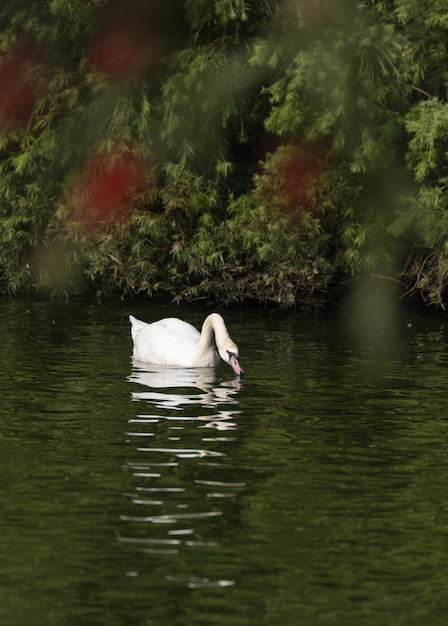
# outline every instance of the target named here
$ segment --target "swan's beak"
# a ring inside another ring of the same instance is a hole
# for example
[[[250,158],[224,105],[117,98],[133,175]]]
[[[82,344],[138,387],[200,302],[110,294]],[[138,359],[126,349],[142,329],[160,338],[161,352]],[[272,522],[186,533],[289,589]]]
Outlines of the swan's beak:
[[[239,363],[239,361],[237,357],[233,354],[231,354],[229,360],[229,362],[233,369],[236,377],[242,379],[244,376],[244,372]]]

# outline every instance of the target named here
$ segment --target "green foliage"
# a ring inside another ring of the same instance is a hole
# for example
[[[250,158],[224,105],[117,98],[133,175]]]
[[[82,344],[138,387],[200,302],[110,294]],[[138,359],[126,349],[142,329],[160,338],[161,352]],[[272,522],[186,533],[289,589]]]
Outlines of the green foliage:
[[[218,195],[202,177],[197,177],[171,165],[166,168],[167,181],[163,191],[163,211],[131,210],[123,221],[113,223],[110,228],[88,235],[80,230],[74,238],[75,225],[58,234],[59,244],[68,250],[79,250],[78,257],[72,259],[74,266],[83,265],[90,283],[103,295],[118,290],[124,294],[166,292],[175,300],[185,299],[206,299],[223,303],[253,301],[288,306],[300,301],[315,305],[320,301],[332,271],[324,255],[326,239],[318,221],[306,214],[292,230],[290,221],[278,215],[274,209],[260,204],[255,193],[229,202],[226,219],[219,218]]]
[[[25,34],[40,46],[37,98],[27,123],[3,125],[0,141],[0,289],[4,292],[43,291],[55,294],[93,291],[106,294],[166,293],[176,300],[204,298],[225,303],[251,301],[288,306],[301,302],[320,304],[361,273],[380,274],[402,282],[404,293],[418,293],[432,303],[444,306],[448,281],[447,158],[448,25],[444,0],[422,3],[408,0],[372,1],[262,0],[167,1],[156,19],[159,57],[149,70],[118,78],[92,66],[90,51],[96,36],[109,24],[109,11],[120,5],[106,1],[54,0],[46,3],[7,0],[0,11],[0,52],[5,58]],[[113,162],[119,154],[129,154],[145,163],[144,187],[137,188],[119,214],[88,225],[74,191],[95,158]],[[135,2],[128,11],[155,11],[156,2]]]

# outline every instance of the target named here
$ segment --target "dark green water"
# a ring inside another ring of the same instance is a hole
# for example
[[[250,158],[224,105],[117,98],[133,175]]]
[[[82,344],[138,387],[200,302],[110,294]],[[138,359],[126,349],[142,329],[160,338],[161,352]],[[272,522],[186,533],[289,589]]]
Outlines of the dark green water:
[[[401,314],[373,327],[348,312],[318,317],[245,309],[224,311],[232,337],[238,342],[246,378],[241,390],[232,385],[232,370],[223,364],[217,371],[174,371],[133,367],[127,316],[129,311],[148,321],[173,314],[200,325],[207,310],[151,304],[34,303],[4,300],[0,304],[0,456],[1,460],[0,521],[0,624],[7,626],[131,626],[368,625],[445,626],[448,609],[448,329],[445,318]]]

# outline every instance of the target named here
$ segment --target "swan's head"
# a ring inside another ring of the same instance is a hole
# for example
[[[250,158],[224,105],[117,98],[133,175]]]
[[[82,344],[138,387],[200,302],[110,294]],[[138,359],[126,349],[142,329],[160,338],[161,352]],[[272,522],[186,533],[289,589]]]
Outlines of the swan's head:
[[[231,340],[227,339],[218,347],[218,351],[222,359],[231,366],[235,373],[236,377],[243,378],[244,372],[239,363],[239,354],[237,345]]]

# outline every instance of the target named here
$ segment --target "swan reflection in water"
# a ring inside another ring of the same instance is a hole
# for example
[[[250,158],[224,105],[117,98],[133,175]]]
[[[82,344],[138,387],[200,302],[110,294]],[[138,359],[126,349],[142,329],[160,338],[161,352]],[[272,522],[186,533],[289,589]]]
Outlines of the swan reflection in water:
[[[239,379],[223,382],[217,382],[216,369],[211,367],[191,368],[178,368],[155,365],[133,360],[133,370],[127,381],[147,387],[144,391],[132,392],[132,400],[137,401],[143,400],[161,409],[168,409],[182,411],[187,405],[198,405],[207,409],[216,408],[220,405],[234,405],[238,403],[236,396],[242,385]],[[222,430],[226,430],[236,427],[229,420],[240,411],[219,409],[215,415],[202,415],[198,417],[184,417],[181,419],[205,421],[205,426]]]
[[[235,478],[226,459],[228,448],[235,441],[237,428],[236,417],[240,412],[237,396],[242,385],[239,380],[221,381],[213,367],[178,368],[155,365],[134,360],[127,380],[138,388],[132,390],[131,400],[144,406],[143,410],[138,407],[128,424],[127,436],[132,456],[125,465],[133,478],[126,496],[128,504],[120,518],[124,526],[118,540],[132,556],[127,574],[136,576],[147,567],[145,559],[140,559],[141,554],[159,559],[159,579],[168,584],[178,584],[190,587],[217,587],[234,585],[233,577],[222,577],[219,562],[222,546],[216,538],[217,519],[226,517],[224,502],[236,499],[245,487],[245,482]],[[217,561],[216,574],[207,566],[204,572],[202,564],[210,559],[210,551],[214,551],[214,557]]]

